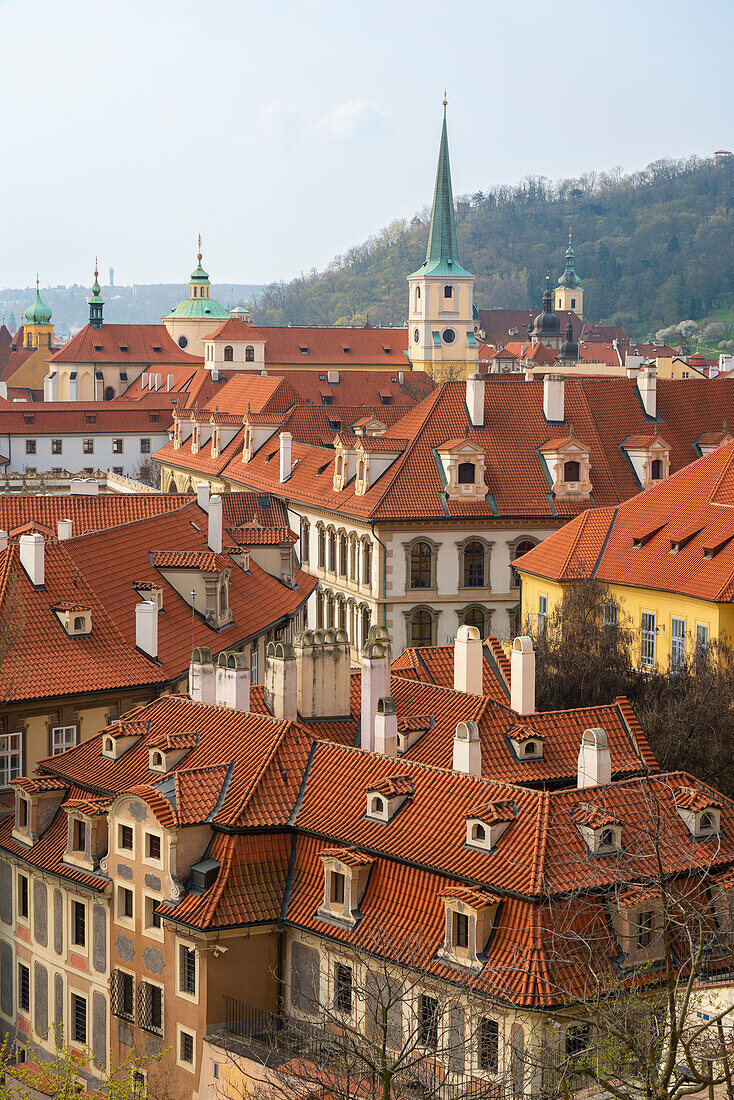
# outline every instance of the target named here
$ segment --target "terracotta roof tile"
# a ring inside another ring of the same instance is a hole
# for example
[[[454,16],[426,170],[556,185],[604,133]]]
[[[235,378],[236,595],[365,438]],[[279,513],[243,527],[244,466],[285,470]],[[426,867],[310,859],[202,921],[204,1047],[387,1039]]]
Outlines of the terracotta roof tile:
[[[202,364],[202,357],[193,356],[183,351],[171,337],[164,324],[104,324],[101,329],[93,329],[90,325],[86,325],[48,359],[50,363],[122,363],[154,365],[185,364],[196,366]]]

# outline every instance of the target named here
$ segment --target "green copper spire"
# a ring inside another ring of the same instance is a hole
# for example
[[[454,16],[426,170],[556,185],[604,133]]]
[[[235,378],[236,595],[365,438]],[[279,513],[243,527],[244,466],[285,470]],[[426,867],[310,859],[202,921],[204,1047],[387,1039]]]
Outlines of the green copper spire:
[[[90,308],[89,319],[90,328],[101,329],[103,325],[103,310],[104,300],[101,295],[101,289],[98,280],[98,266],[97,257],[95,260],[94,283],[92,289],[92,294],[88,302]]]
[[[413,275],[434,275],[444,277],[473,277],[459,262],[451,180],[446,117],[447,100],[443,98],[444,113],[433,203],[425,263]]]
[[[575,272],[574,263],[574,251],[572,245],[572,235],[570,227],[569,230],[569,240],[568,247],[565,254],[566,258],[566,262],[564,271],[558,281],[558,285],[565,288],[574,289],[581,285],[581,281]]]
[[[35,301],[25,312],[25,322],[28,324],[49,324],[51,320],[52,310],[44,304],[40,296],[39,285],[39,279],[37,275],[36,284],[37,289]]]

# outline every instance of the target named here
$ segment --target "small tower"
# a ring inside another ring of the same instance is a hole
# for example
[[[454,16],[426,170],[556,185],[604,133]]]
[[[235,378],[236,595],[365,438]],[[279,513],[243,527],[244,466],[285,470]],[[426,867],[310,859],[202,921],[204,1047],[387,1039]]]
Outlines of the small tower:
[[[198,240],[197,267],[192,273],[190,279],[190,299],[196,299],[209,298],[210,292],[210,281],[208,273],[203,269],[201,264],[202,258],[201,245],[202,247],[202,239],[199,233]]]
[[[54,327],[51,323],[52,311],[43,302],[40,296],[38,275],[36,281],[37,292],[34,303],[24,312],[23,347],[28,348],[53,347]]]
[[[562,340],[559,317],[552,310],[552,296],[549,276],[546,276],[546,288],[543,297],[543,308],[541,313],[535,317],[531,334],[532,344],[542,343],[551,350],[559,350]]]
[[[574,262],[574,251],[572,245],[572,233],[569,227],[568,247],[565,254],[566,258],[565,268],[558,281],[558,285],[555,291],[555,308],[559,310],[574,311],[579,318],[583,320],[583,299],[584,291],[581,285],[581,281],[575,271]]]
[[[447,377],[465,376],[475,373],[478,354],[473,306],[474,276],[465,269],[459,261],[451,180],[446,117],[447,100],[443,99],[443,122],[426,258],[420,268],[408,277],[409,289],[409,335],[408,356],[414,368],[430,372],[438,382]]]
[[[98,282],[98,265],[96,257],[95,259],[94,283],[92,289],[92,296],[88,299],[89,309],[89,323],[91,328],[96,329],[101,329],[103,325],[103,312],[104,300],[101,294],[101,289]]]
[[[579,350],[578,343],[574,340],[573,331],[573,325],[570,318],[565,331],[565,338],[559,349],[558,361],[566,365],[570,365],[578,361],[579,357]]]

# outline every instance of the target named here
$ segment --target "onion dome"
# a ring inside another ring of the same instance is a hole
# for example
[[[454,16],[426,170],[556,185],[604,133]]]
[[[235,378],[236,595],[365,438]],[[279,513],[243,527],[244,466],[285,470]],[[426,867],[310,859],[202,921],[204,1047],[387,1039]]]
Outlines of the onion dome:
[[[543,298],[543,311],[535,319],[533,329],[533,336],[552,335],[558,335],[560,332],[560,320],[552,310],[552,294],[550,288],[550,284],[549,277],[546,277],[546,288]]]
[[[558,285],[563,288],[576,289],[581,285],[581,281],[575,272],[574,263],[575,254],[571,242],[572,238],[570,228],[569,230],[569,240],[568,247],[565,254],[566,259],[565,268],[558,280]]]
[[[90,311],[90,327],[97,329],[102,328],[104,299],[101,295],[101,288],[98,282],[98,266],[96,258],[95,260],[94,283],[92,289],[92,294],[88,300]]]
[[[51,309],[44,304],[40,296],[39,289],[39,280],[37,276],[36,284],[37,290],[35,301],[25,312],[25,323],[32,325],[50,324],[52,313]]]
[[[559,350],[559,358],[573,360],[578,360],[579,356],[579,350],[578,343],[574,340],[573,333],[573,325],[569,319],[565,332],[565,338]]]

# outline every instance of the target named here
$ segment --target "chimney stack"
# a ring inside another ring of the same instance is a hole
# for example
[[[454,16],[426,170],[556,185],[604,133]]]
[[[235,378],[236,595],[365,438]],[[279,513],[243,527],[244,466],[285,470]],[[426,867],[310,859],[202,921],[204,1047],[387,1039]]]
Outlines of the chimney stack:
[[[592,728],[584,731],[578,758],[578,774],[577,785],[579,789],[600,785],[609,784],[611,780],[611,757],[605,731],[600,728]]]
[[[198,505],[203,511],[208,512],[209,508],[210,492],[210,487],[208,482],[203,481],[199,481],[196,486],[197,502]]]
[[[375,751],[375,718],[378,700],[389,695],[390,690],[391,654],[391,639],[386,627],[372,625],[369,630],[368,639],[363,648],[361,659],[361,704],[360,747],[367,751]]]
[[[84,478],[79,477],[70,479],[70,495],[76,495],[95,496],[99,495],[99,483],[93,478]]]
[[[485,382],[485,377],[481,374],[468,375],[466,382],[466,404],[472,428],[484,428]]]
[[[220,495],[215,495],[210,497],[209,501],[208,546],[215,554],[221,554],[222,550],[222,501]]]
[[[398,744],[398,738],[397,719],[395,703],[392,697],[388,696],[379,699],[374,721],[375,733],[375,739],[374,752],[392,758],[397,758]]]
[[[656,385],[657,373],[654,365],[640,368],[637,378],[637,384],[640,398],[646,415],[651,419],[655,419],[657,415],[656,402]]]
[[[292,437],[290,432],[281,432],[279,436],[280,440],[280,483],[284,482],[290,477],[292,468]]]
[[[150,657],[157,658],[158,654],[158,606],[156,601],[144,601],[136,604],[136,646]]]
[[[73,530],[73,523],[71,519],[59,519],[57,526],[58,541],[65,541],[72,538]]]
[[[215,672],[210,649],[206,647],[197,647],[193,649],[191,663],[189,669],[189,694],[194,701],[210,704],[216,703],[215,680]]]
[[[478,726],[472,721],[457,723],[453,746],[453,759],[452,766],[454,771],[477,776],[481,776],[481,744],[479,738]]]
[[[175,376],[172,374],[168,374],[167,381],[167,392],[173,391],[175,384]]]
[[[290,643],[270,642],[266,650],[265,687],[264,698],[266,707],[277,721],[295,721],[297,717],[297,703],[298,689],[296,661],[293,647]]]
[[[456,637],[454,647],[454,690],[477,696],[483,696],[483,649],[481,636],[478,628],[472,626],[464,625],[459,628]]]
[[[350,686],[351,664],[350,647],[347,633],[342,629],[302,631],[296,636],[293,647],[297,665],[297,711],[304,719],[344,717],[350,715]]]
[[[19,541],[20,547],[20,558],[21,564],[35,588],[43,587],[45,580],[45,544],[43,536],[37,533],[22,534]]]
[[[218,705],[244,712],[250,712],[250,673],[247,655],[241,652],[230,651],[219,654],[216,672],[216,701]]]
[[[0,551],[4,551],[7,547],[8,543],[8,532],[4,530],[0,530]]]
[[[543,408],[545,419],[550,422],[563,422],[565,417],[565,403],[564,398],[565,384],[563,375],[548,374],[544,377],[543,386]]]
[[[512,709],[521,715],[535,714],[535,656],[532,639],[526,636],[514,638],[511,656],[511,670],[510,703]]]

